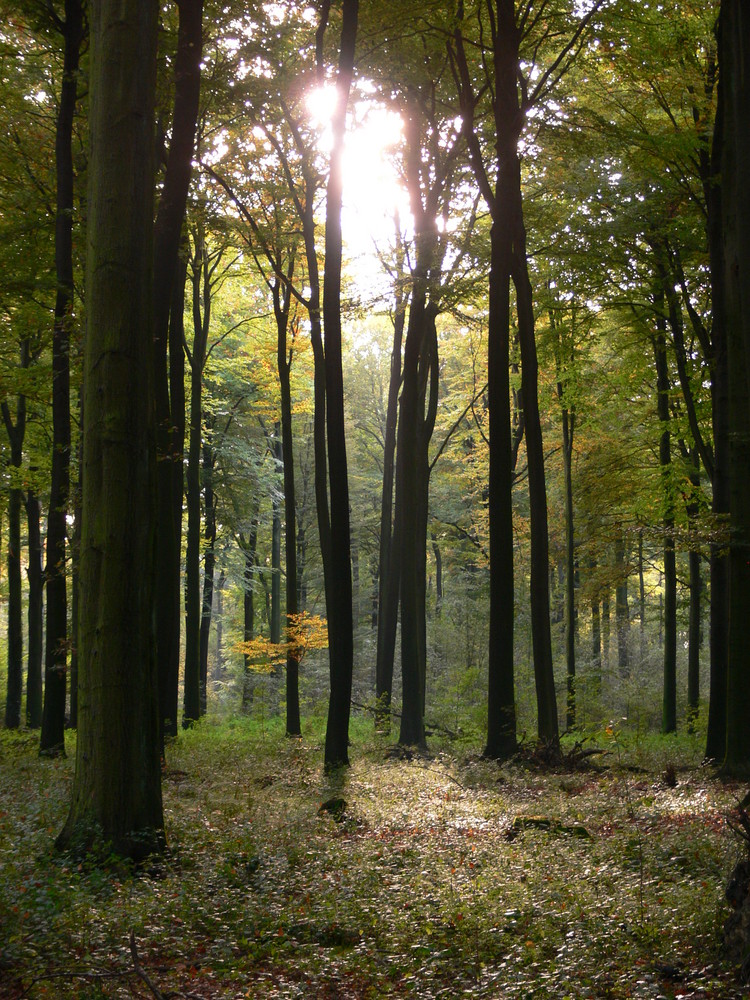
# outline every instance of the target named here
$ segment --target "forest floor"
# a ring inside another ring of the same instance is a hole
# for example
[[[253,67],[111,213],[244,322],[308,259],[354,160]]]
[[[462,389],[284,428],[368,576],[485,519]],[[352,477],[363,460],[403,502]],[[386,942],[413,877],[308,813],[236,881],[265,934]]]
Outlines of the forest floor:
[[[732,1000],[750,995],[738,985],[736,962],[721,951],[725,882],[741,850],[726,820],[746,788],[721,781],[701,763],[698,739],[640,739],[608,730],[583,746],[602,751],[553,769],[526,756],[503,766],[481,759],[474,744],[435,748],[430,755],[403,759],[388,754],[388,741],[373,737],[370,721],[357,721],[349,770],[325,777],[318,729],[302,740],[287,740],[276,727],[238,720],[182,734],[169,750],[163,785],[169,856],[135,871],[113,856],[73,859],[55,853],[52,843],[64,820],[72,777],[72,735],[66,760],[39,760],[35,734],[0,733],[0,998],[290,998],[471,997],[510,1000],[635,997]]]

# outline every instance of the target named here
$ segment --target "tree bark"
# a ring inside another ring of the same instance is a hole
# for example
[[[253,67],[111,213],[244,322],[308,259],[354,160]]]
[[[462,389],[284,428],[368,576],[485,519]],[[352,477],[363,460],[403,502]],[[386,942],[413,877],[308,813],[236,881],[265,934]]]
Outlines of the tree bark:
[[[21,724],[23,680],[22,576],[21,565],[21,509],[23,501],[23,491],[18,481],[23,458],[23,444],[26,427],[26,400],[24,394],[18,394],[16,402],[16,415],[14,423],[6,400],[2,402],[2,414],[10,444],[10,466],[14,470],[8,495],[8,537],[7,560],[8,583],[7,662],[7,685],[5,711],[5,727],[16,730]],[[25,339],[21,345],[21,368],[26,369],[29,363],[29,343]]]
[[[70,376],[69,371],[70,329],[74,290],[72,240],[74,204],[74,175],[72,149],[72,131],[76,104],[80,51],[84,35],[83,4],[78,0],[65,0],[65,19],[60,26],[64,41],[63,75],[56,127],[56,182],[55,264],[57,287],[54,315],[52,355],[53,381],[53,439],[51,480],[47,530],[46,588],[47,592],[44,704],[39,753],[51,756],[64,754],[67,659],[66,519],[68,504],[70,448]]]
[[[628,579],[629,571],[625,559],[625,542],[623,534],[620,529],[615,539],[615,568],[617,576],[617,581],[615,599],[615,613],[617,638],[618,668],[620,677],[624,679],[628,678],[630,673],[629,638],[630,627],[628,597]]]
[[[401,551],[396,528],[394,504],[395,460],[399,392],[402,380],[401,357],[406,315],[407,299],[401,283],[397,282],[395,289],[395,303],[389,384],[384,433],[383,473],[382,480],[379,549],[376,672],[375,681],[376,701],[375,724],[378,729],[390,730],[392,687],[398,615]],[[398,262],[400,270],[404,251],[400,248]]]
[[[721,177],[724,311],[728,368],[730,517],[729,561],[729,626],[727,684],[726,745],[723,768],[726,773],[746,777],[750,772],[750,660],[748,655],[747,624],[750,613],[750,407],[747,402],[750,397],[750,139],[747,128],[747,110],[750,100],[750,16],[746,4],[740,0],[722,0],[719,24],[719,104],[722,109]]]
[[[196,232],[192,269],[193,324],[194,328],[193,348],[189,360],[191,372],[190,418],[188,456],[186,476],[187,536],[185,592],[185,665],[182,727],[189,728],[200,718],[200,626],[201,621],[200,548],[201,522],[200,472],[203,412],[202,407],[203,378],[211,311],[211,291],[208,259],[203,232]]]
[[[28,542],[28,639],[26,693],[26,724],[29,729],[40,729],[42,720],[43,698],[42,678],[44,625],[43,608],[44,583],[43,564],[43,547],[40,522],[41,516],[41,504],[39,498],[30,488],[25,495],[24,501],[27,518]]]
[[[202,442],[202,480],[204,504],[204,536],[205,540],[203,585],[199,642],[200,668],[200,716],[206,715],[207,707],[208,655],[210,630],[213,610],[216,530],[216,500],[213,487],[213,474],[215,463],[215,456],[210,439],[208,438]],[[213,418],[206,415],[206,430],[212,430]]]
[[[251,519],[250,533],[246,538],[242,533],[239,538],[239,543],[244,556],[243,585],[244,594],[243,601],[243,640],[248,643],[255,637],[254,577],[257,570],[257,554],[258,508],[256,500]],[[244,714],[249,713],[253,698],[253,667],[251,655],[247,651],[244,655],[244,671],[241,709]]]
[[[677,588],[674,531],[674,503],[671,464],[671,438],[669,404],[670,383],[667,363],[665,330],[666,324],[658,309],[663,302],[664,294],[660,292],[657,301],[657,332],[653,337],[653,344],[656,372],[657,402],[657,413],[661,429],[659,451],[662,488],[663,517],[664,615],[663,685],[662,733],[670,733],[677,730],[676,708],[676,647],[677,643],[676,594]]]
[[[184,309],[184,280],[179,256],[181,236],[191,175],[199,101],[203,0],[177,0],[179,20],[174,69],[175,90],[170,143],[163,185],[154,228],[154,347],[157,444],[157,528],[156,637],[160,684],[160,728],[162,743],[165,735],[176,735],[180,630],[179,610],[181,526],[181,488],[179,508],[175,503],[175,453],[182,455],[184,435],[184,390],[174,393],[175,376],[184,371],[182,338],[177,341],[170,333],[170,317],[173,325],[175,309]],[[179,438],[180,423],[183,429],[183,438]]]
[[[298,604],[296,498],[292,414],[291,380],[292,348],[287,346],[289,311],[291,300],[290,284],[285,285],[283,292],[276,281],[273,290],[274,306],[277,328],[277,367],[279,375],[281,404],[281,458],[283,469],[285,528],[285,594],[288,648],[286,662],[286,732],[289,737],[301,735],[301,725],[299,695],[299,652],[293,644],[295,617],[300,609]]]
[[[341,271],[342,249],[341,215],[342,195],[342,165],[347,108],[352,79],[358,16],[358,0],[344,0],[337,82],[337,103],[331,122],[333,141],[326,201],[325,266],[323,289],[323,323],[325,335],[325,377],[331,540],[330,559],[331,581],[328,611],[330,680],[330,693],[325,746],[325,766],[329,768],[348,764],[348,740],[353,664],[352,584],[350,558],[350,521],[344,407],[341,337]]]
[[[714,469],[712,479],[712,513],[714,519],[710,558],[710,686],[706,749],[707,760],[722,761],[726,750],[728,652],[729,648],[729,567],[728,544],[730,498],[729,469],[729,379],[727,344],[723,232],[722,153],[724,142],[724,102],[720,86],[716,112],[708,184],[708,235],[711,281],[712,316],[711,333],[711,381],[712,427],[714,446]]]
[[[140,0],[97,0],[92,9],[92,30],[87,295],[87,333],[84,356],[84,395],[79,706],[77,752],[70,813],[57,842],[60,848],[107,842],[116,853],[138,859],[162,850],[165,844],[160,779],[158,678],[152,622],[154,599],[155,439],[153,408],[153,312],[151,293],[153,234],[153,133],[158,5]]]

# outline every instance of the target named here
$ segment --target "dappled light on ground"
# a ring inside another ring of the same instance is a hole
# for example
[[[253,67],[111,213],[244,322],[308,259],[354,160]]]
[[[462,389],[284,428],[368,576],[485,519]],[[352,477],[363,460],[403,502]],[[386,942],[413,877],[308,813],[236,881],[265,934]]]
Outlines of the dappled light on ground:
[[[740,788],[721,784],[685,745],[673,752],[677,784],[666,783],[659,754],[628,748],[581,770],[538,770],[521,762],[500,766],[464,752],[403,759],[388,756],[363,722],[349,771],[324,777],[318,738],[292,741],[241,723],[187,733],[169,750],[163,785],[171,856],[135,872],[115,858],[61,858],[50,847],[64,815],[72,762],[38,760],[32,740],[3,739],[0,881],[0,998],[141,996],[236,997],[348,997],[661,998],[727,998],[740,995],[735,970],[720,950],[724,884],[739,851],[724,822]]]

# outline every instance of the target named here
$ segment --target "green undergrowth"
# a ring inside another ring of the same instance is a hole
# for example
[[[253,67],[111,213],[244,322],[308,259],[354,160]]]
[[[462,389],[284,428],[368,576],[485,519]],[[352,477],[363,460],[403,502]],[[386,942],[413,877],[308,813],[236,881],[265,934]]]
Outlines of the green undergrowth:
[[[406,758],[389,754],[390,741],[372,736],[372,722],[356,719],[350,768],[328,776],[321,769],[322,726],[313,724],[303,739],[286,739],[275,723],[223,722],[182,734],[168,749],[163,786],[169,855],[137,869],[105,853],[75,860],[55,853],[52,843],[64,820],[72,775],[72,754],[64,761],[39,760],[34,735],[0,735],[0,998],[250,997],[377,998],[381,997],[626,998],[740,998],[734,971],[720,951],[724,882],[738,854],[724,818],[745,789],[720,782],[700,761],[698,742],[687,739],[633,740],[609,730],[581,744],[567,738],[568,766],[549,766],[529,747],[510,765],[487,762],[469,748],[432,747],[431,754]]]

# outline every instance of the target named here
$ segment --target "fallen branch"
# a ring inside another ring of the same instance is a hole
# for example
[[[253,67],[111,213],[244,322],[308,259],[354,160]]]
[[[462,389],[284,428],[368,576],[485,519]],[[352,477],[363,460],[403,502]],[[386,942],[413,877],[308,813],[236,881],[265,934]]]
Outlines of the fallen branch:
[[[459,739],[460,733],[449,729],[437,723],[432,723],[425,720],[425,733],[429,736],[436,732],[442,733],[451,739]],[[351,703],[352,707],[368,712],[374,715],[385,714],[383,710],[374,706],[352,701]],[[388,713],[399,720],[402,714],[391,708]]]
[[[513,840],[525,829],[540,829],[552,833],[563,833],[585,839],[591,839],[591,835],[585,827],[579,824],[567,825],[558,820],[541,816],[517,816],[510,825],[505,834],[508,840]]]
[[[165,996],[154,983],[141,965],[138,956],[135,935],[135,931],[131,929],[129,942],[130,944],[130,951],[133,963],[133,968],[137,976],[142,980],[152,993],[157,1000],[166,1000]]]

